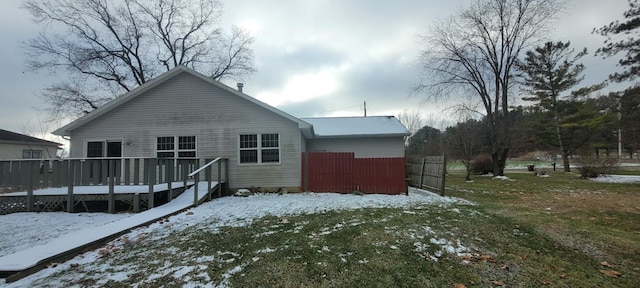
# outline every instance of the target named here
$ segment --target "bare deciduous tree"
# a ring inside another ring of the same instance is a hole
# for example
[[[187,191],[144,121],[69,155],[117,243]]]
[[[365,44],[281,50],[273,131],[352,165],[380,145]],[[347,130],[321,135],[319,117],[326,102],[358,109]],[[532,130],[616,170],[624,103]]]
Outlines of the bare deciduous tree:
[[[519,55],[526,47],[539,39],[548,29],[551,20],[564,4],[564,0],[475,0],[465,9],[446,21],[442,21],[432,27],[429,35],[424,37],[424,48],[420,61],[427,80],[419,85],[418,90],[427,91],[432,95],[444,97],[452,94],[463,95],[472,95],[481,102],[491,135],[491,149],[494,171],[497,175],[503,175],[509,148],[509,108],[510,90],[514,84],[512,80],[514,67]]]
[[[449,126],[445,132],[445,148],[448,155],[450,157],[461,162],[466,169],[465,181],[471,181],[472,163],[473,158],[480,153],[481,148],[482,136],[484,124],[470,117],[472,113],[468,111],[460,110],[458,116],[461,121],[454,126]]]
[[[405,109],[397,115],[397,119],[410,131],[411,135],[405,138],[405,142],[409,137],[417,132],[422,126],[422,120],[420,116],[420,111],[417,109]]]
[[[60,124],[55,121],[46,121],[42,118],[36,116],[35,119],[31,118],[24,122],[19,126],[20,132],[22,134],[42,139],[57,142],[66,145],[67,140],[60,136],[55,136],[50,133],[54,128]],[[62,158],[66,156],[67,151],[63,149],[57,150],[55,155],[51,154],[49,149],[43,149],[40,147],[30,145],[26,145],[31,149],[39,149],[43,150],[44,156],[46,158]]]
[[[126,92],[146,82],[165,71],[180,65],[188,66],[217,80],[228,78],[238,79],[255,71],[253,67],[253,53],[250,47],[254,39],[245,31],[235,26],[229,35],[217,26],[222,11],[219,0],[118,0],[114,1],[100,0],[27,0],[23,6],[32,16],[34,21],[43,25],[43,30],[39,35],[25,43],[25,50],[29,57],[27,66],[34,71],[49,70],[57,74],[65,71],[69,77],[44,89],[42,95],[54,120],[70,116],[78,116],[90,112],[121,93]]]

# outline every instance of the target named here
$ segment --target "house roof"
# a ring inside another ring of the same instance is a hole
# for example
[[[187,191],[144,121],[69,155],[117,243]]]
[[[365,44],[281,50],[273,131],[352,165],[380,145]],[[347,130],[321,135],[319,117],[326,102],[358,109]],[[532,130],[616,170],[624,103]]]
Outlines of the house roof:
[[[57,147],[62,145],[62,144],[30,136],[1,129],[0,130],[0,143],[25,144],[35,144],[45,146],[52,146]]]
[[[306,122],[310,123],[313,127],[316,138],[342,138],[361,137],[365,136],[374,137],[407,136],[411,133],[393,116],[372,116],[370,117],[331,117],[309,118],[301,118]]]
[[[188,73],[239,97],[251,102],[259,106],[298,124],[304,135],[308,138],[312,137],[313,133],[313,127],[308,123],[287,113],[273,107],[265,103],[225,85],[211,78],[185,66],[178,66],[170,70],[149,81],[109,102],[88,114],[54,131],[53,135],[70,136],[70,132],[129,101],[151,89],[182,73]]]

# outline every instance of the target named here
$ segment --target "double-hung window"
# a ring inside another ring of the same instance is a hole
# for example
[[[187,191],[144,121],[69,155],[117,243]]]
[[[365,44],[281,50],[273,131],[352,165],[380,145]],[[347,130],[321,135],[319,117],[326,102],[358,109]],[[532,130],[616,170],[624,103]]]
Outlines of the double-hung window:
[[[239,161],[241,164],[258,163],[280,163],[280,153],[279,134],[275,133],[271,134],[243,134],[239,135]]]
[[[99,141],[90,141],[86,143],[86,157],[89,158],[115,157],[116,158],[122,157],[123,148],[122,147],[122,140],[101,140]]]
[[[38,159],[42,158],[42,150],[27,149],[23,149],[22,154],[22,158],[25,159]]]
[[[176,156],[179,158],[189,158],[196,157],[196,136],[165,136],[161,137],[157,137],[157,158],[175,158]]]

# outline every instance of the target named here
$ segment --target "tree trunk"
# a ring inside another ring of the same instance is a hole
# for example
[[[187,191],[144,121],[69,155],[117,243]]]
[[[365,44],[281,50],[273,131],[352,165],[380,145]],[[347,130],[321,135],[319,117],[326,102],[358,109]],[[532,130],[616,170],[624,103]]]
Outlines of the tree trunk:
[[[463,162],[464,165],[466,170],[465,181],[471,181],[470,174],[471,176],[471,161],[467,161]]]
[[[570,172],[570,167],[568,155],[567,151],[563,150],[562,151],[562,158],[563,162],[564,172]]]
[[[558,142],[562,157],[563,163],[564,172],[570,172],[570,168],[568,156],[568,153],[564,147],[563,143],[563,139],[561,131],[560,122],[558,113],[555,101],[554,102],[554,123],[555,125]]]
[[[504,115],[496,116],[501,118],[499,123],[495,125],[495,132],[492,132],[493,135],[492,140],[492,155],[493,174],[496,176],[504,176],[504,171],[508,154],[509,148],[509,141],[508,137],[509,133],[509,127],[508,114]]]
[[[508,153],[509,148],[504,147],[500,147],[497,152],[496,150],[492,155],[493,172],[495,176],[504,176],[504,171],[506,164],[506,160]]]

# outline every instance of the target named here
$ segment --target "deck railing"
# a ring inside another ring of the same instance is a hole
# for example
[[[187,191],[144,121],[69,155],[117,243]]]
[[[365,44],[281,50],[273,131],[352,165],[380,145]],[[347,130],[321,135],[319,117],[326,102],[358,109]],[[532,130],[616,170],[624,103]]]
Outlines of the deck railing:
[[[77,186],[108,186],[108,211],[113,212],[115,208],[115,198],[114,187],[119,185],[136,186],[148,186],[148,195],[142,199],[148,208],[154,208],[154,184],[166,184],[168,192],[166,201],[171,201],[174,196],[172,182],[182,182],[182,187],[188,187],[189,173],[196,170],[202,163],[206,163],[207,159],[193,158],[85,158],[83,159],[38,159],[0,160],[0,191],[8,192],[17,191],[27,191],[25,211],[34,211],[35,200],[33,191],[37,189],[67,187],[66,211],[72,212],[76,203],[73,189]],[[211,177],[211,167],[209,166],[207,177]],[[139,207],[138,202],[132,207]],[[218,168],[218,174],[222,173]],[[225,170],[225,180],[227,175]]]
[[[228,159],[219,157],[202,166],[188,175],[188,177],[193,178],[196,184],[194,187],[194,204],[196,207],[199,203],[199,188],[197,184],[200,180],[201,174],[204,174],[205,180],[208,184],[207,185],[208,200],[212,200],[212,173],[215,171],[212,169],[214,164],[217,164],[217,176],[216,181],[218,184],[216,189],[218,198],[222,196],[222,185],[228,183]],[[224,180],[222,177],[224,169]],[[224,164],[224,167],[221,166]]]

